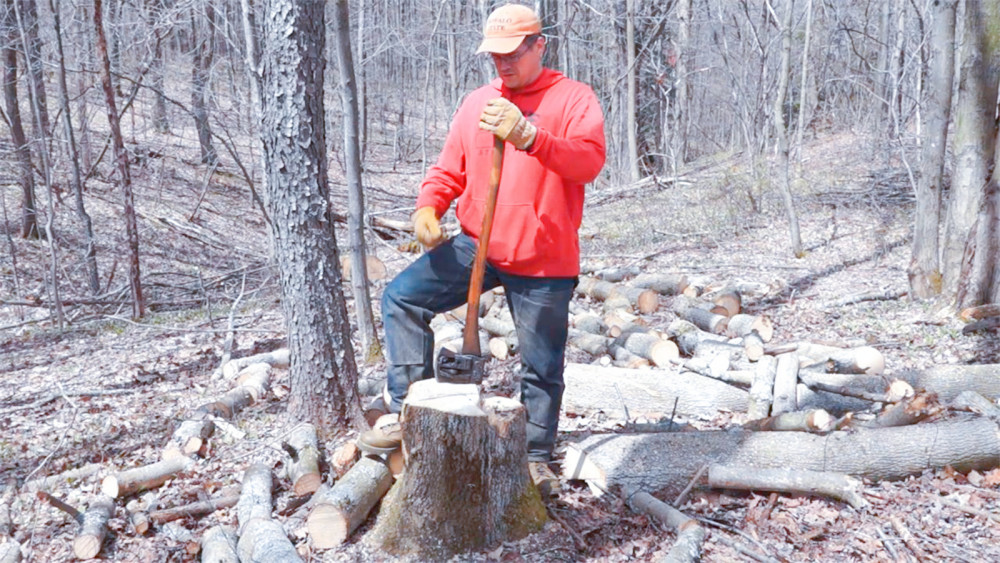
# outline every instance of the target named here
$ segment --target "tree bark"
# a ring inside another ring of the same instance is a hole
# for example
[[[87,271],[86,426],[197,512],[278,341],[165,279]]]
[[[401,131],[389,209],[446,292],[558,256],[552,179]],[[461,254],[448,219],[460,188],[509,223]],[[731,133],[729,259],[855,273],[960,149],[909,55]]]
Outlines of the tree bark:
[[[141,318],[145,313],[145,306],[140,279],[139,246],[138,232],[128,157],[121,132],[119,117],[115,99],[115,92],[112,85],[111,66],[103,25],[102,0],[94,0],[94,21],[97,55],[100,62],[100,73],[117,166],[118,179],[122,191],[129,261],[129,279],[132,302],[132,318]]]
[[[947,132],[951,109],[954,72],[954,46],[957,0],[939,0],[931,3],[931,32],[929,40],[930,54],[927,86],[924,93],[923,130],[921,153],[920,175],[916,187],[916,209],[914,214],[915,222],[911,262],[908,271],[911,292],[917,298],[929,298],[941,292],[941,276],[939,260],[939,242],[941,191],[945,165]]]
[[[35,198],[34,176],[29,145],[23,127],[17,91],[17,76],[16,23],[13,3],[20,0],[7,0],[5,8],[6,17],[2,22],[3,28],[7,31],[4,52],[4,99],[7,119],[19,167],[18,180],[22,191],[21,208],[21,238],[39,239]]]
[[[210,79],[210,70],[213,63],[214,51],[213,43],[215,23],[214,9],[211,2],[202,3],[205,11],[203,19],[198,17],[192,11],[191,30],[191,36],[194,42],[192,66],[191,111],[198,137],[202,164],[214,164],[218,159],[212,140],[212,132],[209,120],[208,103],[207,99]],[[206,24],[199,30],[199,23],[203,20]]]
[[[326,160],[323,91],[325,15],[322,1],[266,0],[265,5],[263,73],[263,139],[267,177],[268,207],[282,290],[282,306],[288,328],[288,338],[291,354],[289,410],[297,419],[314,423],[321,435],[362,417],[357,391],[357,375],[329,195]]]
[[[403,421],[404,449],[409,455],[407,469],[383,501],[377,523],[369,535],[369,541],[392,555],[406,555],[425,560],[442,560],[470,550],[480,550],[523,537],[540,529],[546,518],[544,506],[528,475],[526,452],[526,426],[523,405],[511,399],[496,397],[481,401],[477,386],[446,384],[425,380],[411,385],[405,404],[406,416]]]
[[[790,229],[790,241],[792,253],[797,259],[804,255],[799,228],[799,224],[790,185],[789,174],[789,157],[788,134],[784,117],[784,109],[790,76],[790,67],[792,24],[794,1],[789,0],[781,27],[782,41],[781,59],[778,80],[778,88],[773,107],[773,120],[778,147],[778,163],[780,178],[780,188]]]

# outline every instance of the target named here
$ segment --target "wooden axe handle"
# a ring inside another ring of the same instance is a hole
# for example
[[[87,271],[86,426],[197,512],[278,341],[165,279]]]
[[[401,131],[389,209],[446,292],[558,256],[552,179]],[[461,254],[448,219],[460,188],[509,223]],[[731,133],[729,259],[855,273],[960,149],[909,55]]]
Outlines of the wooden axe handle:
[[[463,354],[481,355],[478,330],[479,304],[483,285],[489,240],[493,222],[502,169],[504,150],[504,141],[498,138],[494,138],[494,145],[492,153],[492,163],[489,182],[489,187],[484,214],[482,228],[478,239],[475,259],[471,276],[467,301],[467,312],[463,335]]]

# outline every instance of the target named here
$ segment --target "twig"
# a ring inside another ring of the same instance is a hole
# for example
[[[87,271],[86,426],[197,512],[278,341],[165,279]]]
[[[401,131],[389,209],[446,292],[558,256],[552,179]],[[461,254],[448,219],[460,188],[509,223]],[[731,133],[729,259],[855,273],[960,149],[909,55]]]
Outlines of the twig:
[[[73,403],[69,398],[71,396],[105,396],[129,394],[137,392],[138,389],[107,389],[103,390],[99,389],[70,391],[50,394],[31,403],[24,405],[15,406],[0,410],[0,414],[8,414],[39,407],[60,398],[66,398],[67,402]]]
[[[709,468],[709,464],[704,464],[698,471],[690,481],[686,487],[682,490],[673,503],[673,507],[677,508],[681,505],[691,491],[702,476]]]
[[[721,543],[757,561],[764,563],[780,563],[780,561],[767,555],[761,555],[751,550],[747,547],[720,534],[712,534],[712,537],[716,539]],[[767,549],[758,541],[742,531],[704,517],[695,517],[696,520],[717,528],[728,531],[746,538],[755,544],[764,551]]]
[[[909,531],[898,517],[894,515],[890,515],[889,520],[898,534],[899,534],[902,540],[913,553],[919,561],[929,561],[927,553],[923,550],[910,531]]]
[[[899,556],[892,544],[895,540],[891,538],[883,531],[881,527],[875,527],[876,531],[878,535],[883,546],[893,559],[898,561],[900,557]]]
[[[585,552],[587,549],[587,545],[585,539],[560,516],[556,513],[555,509],[548,505],[546,505],[547,512],[551,518],[555,521],[569,533],[573,539],[578,551]]]
[[[234,337],[234,323],[235,313],[238,309],[238,305],[244,294],[246,278],[246,272],[244,272],[241,282],[240,292],[234,300],[231,306],[228,319],[227,334],[223,346],[223,352],[219,367],[215,372],[221,376],[222,367],[230,360]]]
[[[940,501],[944,506],[948,506],[954,508],[972,515],[984,517],[995,522],[1000,522],[1000,516],[987,511],[968,506],[946,499],[940,499]]]
[[[614,383],[614,387],[621,403],[626,421],[626,426],[630,425],[631,419],[627,405],[617,383]]]
[[[216,334],[226,332],[230,329],[194,329],[182,327],[154,325],[136,322],[125,318],[114,315],[103,315],[106,319],[118,321],[145,328],[156,329],[166,332],[205,333]],[[284,331],[280,329],[268,330],[270,329],[251,329],[233,328],[232,332],[248,333],[279,334]]]
[[[79,523],[82,523],[83,515],[80,511],[63,501],[55,497],[51,494],[45,491],[38,491],[36,494],[37,498],[46,502],[52,506],[66,513]]]

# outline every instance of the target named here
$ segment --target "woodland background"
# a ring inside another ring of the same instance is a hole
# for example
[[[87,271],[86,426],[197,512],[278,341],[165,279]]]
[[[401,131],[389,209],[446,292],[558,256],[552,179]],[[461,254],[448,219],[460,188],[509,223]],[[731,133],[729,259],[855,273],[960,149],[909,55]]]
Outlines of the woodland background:
[[[483,1],[225,2],[4,0],[0,12],[4,95],[0,131],[0,191],[5,251],[0,256],[0,325],[3,353],[0,398],[12,436],[0,442],[4,471],[20,480],[88,460],[141,457],[144,434],[163,437],[188,393],[205,393],[207,376],[223,359],[288,343],[292,349],[317,331],[326,356],[315,365],[293,364],[286,390],[291,417],[321,422],[331,440],[346,439],[361,410],[357,379],[377,378],[380,365],[376,298],[383,283],[354,268],[349,283],[341,283],[340,258],[377,254],[393,273],[412,260],[405,228],[422,171],[433,162],[461,95],[494,76],[489,58],[473,56],[484,18],[498,3]],[[590,189],[582,242],[586,270],[634,263],[716,278],[753,274],[776,288],[758,309],[784,320],[785,337],[859,338],[884,343],[898,369],[942,362],[996,362],[993,333],[963,338],[954,311],[999,301],[997,190],[992,174],[996,144],[996,97],[1000,76],[1000,9],[986,1],[681,0],[662,2],[547,0],[533,4],[544,20],[548,65],[592,86],[605,110],[609,163]],[[284,86],[312,101],[296,108],[319,150],[310,155],[315,189],[329,203],[328,242],[315,251],[338,271],[328,286],[296,297],[280,243],[282,194],[310,190],[277,180],[274,120]],[[818,292],[861,292],[867,288],[894,294],[898,309],[804,312]],[[280,55],[282,13],[309,14],[290,23],[314,71],[304,77]],[[318,405],[296,395],[319,373],[337,373],[337,388]],[[118,405],[140,406],[157,394],[164,399],[142,419],[101,419]],[[329,311],[324,328],[292,324],[289,306]],[[138,389],[129,402],[89,391]],[[38,535],[60,531],[50,515]],[[112,446],[111,436],[130,436],[129,446]],[[71,402],[75,391],[88,398],[89,408]]]

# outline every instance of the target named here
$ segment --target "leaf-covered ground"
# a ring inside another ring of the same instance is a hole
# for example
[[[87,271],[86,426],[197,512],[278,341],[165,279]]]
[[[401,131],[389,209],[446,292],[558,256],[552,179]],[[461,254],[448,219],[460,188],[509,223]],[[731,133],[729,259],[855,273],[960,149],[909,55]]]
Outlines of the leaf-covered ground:
[[[231,382],[216,376],[231,318],[234,329],[233,357],[279,347],[283,333],[275,269],[269,258],[267,227],[235,165],[227,160],[206,184],[209,170],[195,163],[196,148],[189,138],[143,136],[132,149],[149,315],[140,321],[129,321],[126,259],[115,178],[93,178],[88,184],[88,207],[97,229],[103,289],[102,303],[67,305],[64,331],[52,321],[45,287],[50,261],[48,244],[11,238],[0,261],[0,428],[0,486],[7,490],[26,481],[97,463],[99,472],[49,488],[52,495],[81,509],[108,472],[156,461],[174,425],[196,407],[230,389]],[[581,234],[585,270],[637,265],[645,271],[685,273],[697,285],[711,287],[738,281],[761,283],[768,291],[743,303],[748,311],[769,316],[775,325],[774,343],[808,340],[873,345],[885,354],[888,376],[939,364],[998,362],[996,333],[963,334],[954,312],[938,303],[898,298],[841,305],[843,299],[866,293],[900,294],[906,292],[913,204],[905,164],[855,137],[828,135],[809,144],[793,187],[806,256],[795,260],[789,249],[788,223],[771,173],[749,174],[745,154],[697,163],[676,183],[648,183],[633,187],[600,184],[591,191]],[[865,490],[872,507],[861,511],[824,498],[695,490],[680,508],[709,528],[704,561],[733,561],[760,558],[787,561],[913,561],[917,549],[926,560],[987,561],[1000,559],[999,523],[952,508],[953,502],[995,513],[1000,506],[1000,474],[960,474],[944,468],[899,482],[868,484]],[[470,561],[657,561],[665,555],[675,536],[608,495],[598,498],[582,483],[568,483],[552,507],[555,516],[540,533],[490,551],[457,558]],[[241,413],[230,430],[217,432],[208,455],[192,471],[138,498],[162,508],[210,497],[237,483],[251,461],[272,463],[279,474],[283,455],[280,444],[295,423],[286,416],[287,374],[278,369],[272,395]],[[234,509],[156,527],[145,536],[135,536],[120,502],[101,556],[114,561],[183,561],[195,559],[187,549],[211,524],[235,524]],[[70,561],[76,525],[71,518],[29,493],[5,501],[27,561]],[[398,172],[388,147],[369,153],[366,193],[371,212],[405,220],[415,195],[419,163],[403,160]],[[286,481],[277,481],[277,515],[309,561],[381,561],[391,559],[364,542],[368,522],[343,547],[322,552],[311,549]],[[88,300],[80,255],[83,243],[70,194],[63,192],[55,226],[63,299]],[[416,256],[398,249],[407,241],[403,234],[371,228],[370,247],[395,274]],[[619,431],[624,421],[563,417],[561,442],[596,432]],[[492,363],[490,384],[501,392],[514,389],[514,360]],[[687,421],[700,428],[727,427],[739,416],[722,412],[715,420]],[[355,429],[347,429],[322,444],[329,454],[356,436]],[[15,217],[16,186],[2,185],[8,217]],[[344,209],[344,183],[333,177],[334,201]],[[647,320],[656,327],[673,319],[665,307]],[[580,350],[569,350],[573,362],[598,361]],[[383,366],[363,366],[363,377],[377,377]],[[375,282],[374,298],[380,295],[384,280]],[[580,297],[580,308],[597,307]]]

